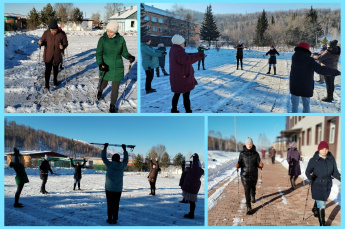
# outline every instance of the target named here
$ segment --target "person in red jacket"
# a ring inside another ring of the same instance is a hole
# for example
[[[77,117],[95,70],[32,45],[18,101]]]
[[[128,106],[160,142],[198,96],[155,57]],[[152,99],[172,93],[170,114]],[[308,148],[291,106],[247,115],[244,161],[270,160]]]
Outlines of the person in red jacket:
[[[193,90],[197,82],[194,76],[194,70],[192,64],[196,62],[205,57],[205,54],[200,52],[196,53],[186,53],[184,48],[185,46],[185,40],[182,36],[178,35],[174,35],[172,39],[173,44],[170,50],[169,55],[170,81],[171,86],[171,90],[174,94],[172,101],[172,106],[171,113],[180,113],[177,109],[178,102],[181,92],[183,95],[183,101],[186,113],[192,113],[190,102],[190,91]]]
[[[184,215],[184,218],[194,219],[194,213],[196,206],[195,202],[197,202],[197,195],[200,189],[201,185],[200,177],[204,174],[204,170],[201,167],[198,154],[195,153],[193,156],[193,162],[191,168],[188,170],[184,179],[182,187],[183,193],[182,193],[184,200],[189,201],[190,205],[190,211],[189,213]]]

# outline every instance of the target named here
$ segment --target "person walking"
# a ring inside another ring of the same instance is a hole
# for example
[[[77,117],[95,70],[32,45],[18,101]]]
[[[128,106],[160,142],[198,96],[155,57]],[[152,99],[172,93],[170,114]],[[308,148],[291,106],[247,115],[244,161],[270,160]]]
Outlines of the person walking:
[[[240,152],[238,163],[235,165],[236,169],[241,169],[240,175],[242,184],[244,188],[246,201],[247,211],[246,215],[252,215],[253,213],[251,206],[251,203],[255,203],[256,201],[255,197],[256,193],[256,186],[258,178],[258,169],[262,169],[264,165],[263,164],[252,140],[249,136],[245,141],[245,145],[243,147],[243,151]]]
[[[239,68],[239,62],[241,62],[241,70],[243,70],[243,51],[244,47],[242,42],[240,40],[237,46],[233,47],[237,49],[236,55],[237,63],[237,71]]]
[[[154,69],[155,69],[160,66],[159,65],[158,57],[162,57],[166,55],[168,53],[158,50],[154,49],[148,45],[152,44],[151,43],[151,36],[149,35],[144,35],[142,38],[141,46],[142,64],[143,67],[145,71],[146,77],[145,88],[146,94],[152,93],[156,92],[156,89],[153,89],[152,86],[151,86],[154,74]]]
[[[171,90],[174,94],[172,101],[172,106],[171,113],[180,113],[177,109],[178,102],[181,92],[183,95],[183,101],[186,113],[192,113],[190,101],[190,91],[193,90],[197,82],[194,76],[194,70],[192,64],[203,58],[205,55],[199,52],[197,53],[186,53],[184,48],[185,46],[185,39],[180,35],[173,35],[172,42],[173,44],[170,50],[169,55],[170,78]]]
[[[18,149],[16,148],[14,148],[14,162],[11,162],[9,166],[15,170],[16,173],[15,182],[16,180],[17,190],[15,194],[15,199],[14,206],[15,208],[19,208],[23,207],[23,204],[19,202],[20,195],[24,186],[24,184],[29,182],[29,180],[26,173],[24,165],[21,163],[20,162],[20,156],[21,156]]]
[[[45,62],[45,86],[44,90],[46,93],[49,92],[50,88],[49,82],[52,68],[53,68],[53,72],[54,78],[53,77],[54,86],[58,86],[59,84],[57,79],[59,66],[62,60],[61,50],[64,50],[68,45],[67,37],[58,29],[57,20],[51,20],[49,24],[49,29],[44,32],[41,38],[38,42],[39,46],[45,46],[43,57],[43,61]]]
[[[203,53],[204,55],[204,51],[206,51],[210,49],[211,48],[207,48],[203,47],[204,46],[200,43],[199,47],[198,48],[198,52]],[[203,71],[204,70],[206,70],[204,66],[204,62],[206,55],[202,58],[202,59],[198,61],[198,70],[200,70],[200,62],[202,62]]]
[[[320,51],[315,53],[312,53],[312,57],[317,56],[319,56],[323,54],[327,49],[327,44],[323,44],[325,45],[322,45]],[[317,83],[322,84],[324,83],[324,79],[325,79],[323,75],[318,75],[320,76],[320,80],[316,81]],[[317,60],[318,63],[321,64],[321,62]]]
[[[304,42],[300,42],[295,48],[295,52],[292,57],[292,62],[291,66],[289,88],[290,88],[292,108],[292,113],[298,113],[299,98],[302,97],[303,109],[303,113],[310,113],[310,99],[313,95],[314,85],[314,71],[320,74],[327,76],[336,76],[341,74],[338,70],[329,68],[325,66],[322,66],[315,61],[313,57],[311,57],[311,53],[309,49],[309,44]]]
[[[190,205],[190,209],[189,213],[184,215],[184,218],[193,219],[194,219],[195,209],[196,209],[197,195],[199,191],[201,186],[201,182],[200,179],[203,174],[204,174],[204,170],[201,168],[201,164],[199,160],[199,156],[196,152],[193,156],[192,154],[193,159],[193,163],[192,163],[191,167],[186,173],[182,187],[182,191],[183,191],[182,195],[184,200],[189,201]]]
[[[341,176],[338,170],[336,161],[332,154],[329,150],[329,146],[327,142],[321,141],[318,146],[318,151],[316,151],[313,157],[309,160],[307,168],[305,172],[307,176],[311,183],[311,189],[312,197],[315,201],[316,208],[314,210],[321,226],[326,226],[325,218],[325,214],[326,202],[330,195],[332,186],[332,179],[336,179],[341,180]]]
[[[135,61],[135,57],[131,55],[128,51],[124,37],[118,33],[118,24],[114,19],[108,23],[106,27],[106,31],[100,38],[97,45],[96,56],[97,65],[99,66],[99,78],[97,98],[99,100],[101,99],[103,91],[108,85],[108,81],[112,82],[111,100],[109,109],[109,113],[115,113],[115,105],[118,97],[119,87],[121,82],[124,78],[124,66],[122,57],[129,60],[130,64]]]
[[[44,158],[39,167],[40,173],[40,178],[42,181],[42,183],[40,192],[43,194],[47,194],[49,192],[47,192],[45,187],[48,179],[48,173],[49,171],[52,175],[53,173],[53,172],[49,163],[49,158],[47,154],[46,154]]]
[[[266,152],[264,148],[262,148],[261,152],[263,160],[264,158],[265,160],[265,154]]]
[[[156,184],[158,173],[158,172],[162,170],[159,167],[159,165],[158,158],[154,159],[156,160],[156,164],[153,164],[152,158],[151,157],[150,164],[150,171],[148,176],[148,180],[150,184],[151,193],[150,191],[149,195],[155,195],[156,185]]]
[[[117,224],[118,218],[119,204],[122,192],[123,186],[123,181],[124,171],[127,165],[128,161],[128,153],[126,150],[126,145],[122,144],[122,148],[124,152],[124,157],[122,162],[120,162],[120,155],[116,153],[112,156],[112,161],[107,160],[107,148],[109,144],[105,142],[104,148],[102,151],[102,160],[107,167],[106,174],[105,188],[107,203],[107,211],[108,217],[107,222],[110,224]]]
[[[324,66],[328,67],[332,69],[337,69],[340,56],[340,50],[341,50],[339,46],[337,46],[338,42],[337,40],[333,40],[328,42],[327,46],[327,50],[320,55],[312,55],[312,57],[320,62],[322,66]],[[325,79],[327,92],[327,96],[321,99],[321,101],[327,102],[331,102],[335,99],[333,98],[334,90],[334,84],[335,76],[331,75],[325,75],[324,77]]]
[[[162,71],[164,75],[164,76],[168,76],[169,74],[166,72],[165,67],[165,56],[167,55],[162,55],[164,56],[158,57],[159,61],[159,66],[158,68],[157,66],[156,71],[157,77],[159,77],[159,67],[163,70]],[[156,50],[163,51],[161,52],[166,53],[166,48],[165,48],[163,43],[159,43],[161,44],[158,44],[158,49]]]
[[[73,160],[74,159],[70,158],[72,168],[73,166],[75,170],[74,175],[74,185],[73,190],[75,190],[76,186],[77,183],[78,185],[78,190],[82,190],[80,188],[80,182],[82,177],[81,173],[81,169],[85,166],[86,162],[86,159],[84,159],[84,161],[82,165],[81,166],[79,162],[78,162],[75,164],[74,165]]]
[[[273,164],[275,164],[275,161],[276,151],[273,146],[272,146],[270,150],[270,155],[272,163]]]
[[[276,75],[276,55],[280,55],[273,45],[272,46],[271,44],[270,49],[266,54],[266,56],[269,55],[269,60],[268,58],[269,65],[269,69],[267,73],[265,74],[270,74],[271,68],[272,64],[273,65],[274,71],[274,75]]]
[[[287,161],[289,165],[289,168],[288,173],[290,177],[291,188],[294,189],[296,189],[296,183],[295,183],[299,175],[301,175],[301,171],[299,161],[303,161],[304,160],[303,157],[301,157],[296,147],[296,142],[292,142],[290,145],[290,148],[288,149],[287,156]]]

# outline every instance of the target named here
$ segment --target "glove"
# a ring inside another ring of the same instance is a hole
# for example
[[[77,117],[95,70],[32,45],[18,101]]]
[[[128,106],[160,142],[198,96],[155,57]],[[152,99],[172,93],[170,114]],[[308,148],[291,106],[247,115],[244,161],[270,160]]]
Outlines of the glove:
[[[311,174],[310,174],[307,176],[310,181],[315,181],[316,177],[315,175]]]
[[[135,57],[131,55],[129,55],[128,58],[130,63],[133,63],[135,61]]]
[[[103,63],[102,62],[99,66],[99,70],[102,72],[106,72],[109,71],[109,66],[107,64]]]
[[[167,55],[167,52],[163,52],[162,54],[163,56]]]
[[[107,148],[109,144],[107,143],[104,144],[104,149],[108,149]]]
[[[240,167],[241,166],[237,163],[235,166],[236,169],[239,169]]]
[[[262,169],[264,166],[263,162],[262,161],[259,163],[259,167]]]
[[[125,152],[126,150],[126,145],[124,144],[122,144],[122,148]]]

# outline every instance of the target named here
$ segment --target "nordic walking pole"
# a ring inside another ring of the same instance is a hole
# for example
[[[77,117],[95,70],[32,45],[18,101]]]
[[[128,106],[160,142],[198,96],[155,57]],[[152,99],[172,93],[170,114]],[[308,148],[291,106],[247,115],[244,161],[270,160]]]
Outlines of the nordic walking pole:
[[[123,104],[126,91],[127,87],[129,74],[132,66],[132,63],[129,64],[129,69],[127,74],[125,87],[122,97],[121,106]]]
[[[308,189],[307,194],[306,201],[303,215],[303,222],[305,219],[304,216],[305,218],[305,213],[308,199],[310,187],[311,187],[311,182],[310,180]]]
[[[263,196],[263,186],[262,173],[262,167],[261,170],[261,187],[262,191],[261,198],[261,205],[263,209],[263,200],[262,202]]]
[[[241,202],[239,196],[239,175],[238,170],[237,168],[237,173],[238,187],[238,198],[239,204]]]
[[[108,146],[122,147],[122,144],[108,144]],[[135,145],[126,145],[126,147],[133,149],[135,148]],[[98,145],[105,145],[105,143],[91,143],[89,144]]]

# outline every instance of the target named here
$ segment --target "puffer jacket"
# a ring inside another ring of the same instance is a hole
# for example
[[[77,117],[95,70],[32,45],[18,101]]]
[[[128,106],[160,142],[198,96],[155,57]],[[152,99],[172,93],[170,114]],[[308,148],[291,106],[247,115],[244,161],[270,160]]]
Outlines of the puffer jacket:
[[[243,185],[253,185],[257,183],[258,176],[258,172],[259,164],[261,160],[259,154],[256,150],[256,148],[254,144],[253,146],[249,151],[244,145],[243,147],[243,151],[240,153],[238,163],[241,169],[241,178]]]
[[[327,50],[320,55],[313,55],[313,57],[314,59],[319,61],[322,66],[325,66],[334,69],[338,69],[338,63],[340,56],[340,52],[341,50],[339,46],[335,46],[337,47],[328,47]]]

